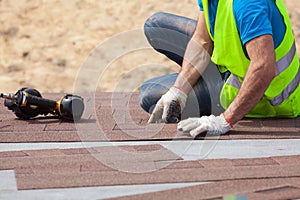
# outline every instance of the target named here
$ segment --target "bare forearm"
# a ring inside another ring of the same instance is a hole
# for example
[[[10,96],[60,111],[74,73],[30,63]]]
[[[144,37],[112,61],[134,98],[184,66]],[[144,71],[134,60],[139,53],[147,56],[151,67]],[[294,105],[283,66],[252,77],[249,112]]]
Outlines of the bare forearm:
[[[188,93],[191,89],[197,82],[201,76],[204,72],[210,60],[210,56],[206,51],[206,50],[202,48],[200,44],[198,44],[195,40],[191,40],[191,41],[188,46],[183,63],[183,64],[178,77],[176,81],[175,86],[181,87],[183,89]]]
[[[266,67],[258,66],[249,66],[253,69],[248,72],[250,75],[246,77],[238,94],[235,99],[229,107],[225,112],[224,115],[230,120],[232,124],[234,124],[240,120],[252,110],[255,106],[261,99],[263,97],[266,90],[274,77],[272,73],[269,73],[269,71],[264,69],[268,68],[270,67],[264,66]],[[254,70],[257,69],[256,71]]]
[[[203,13],[200,13],[198,21],[196,30],[187,47],[184,58],[181,70],[177,79],[174,85],[181,88],[188,93],[197,82],[205,70],[210,60],[210,56],[212,51],[213,45],[208,34],[205,23]]]
[[[276,74],[276,69],[275,56],[274,51],[269,49],[274,49],[274,47],[271,36],[263,36],[262,38],[258,38],[255,42],[248,47],[249,56],[251,56],[251,63],[248,70],[247,74],[245,78],[238,94],[232,103],[229,107],[224,114],[226,118],[230,120],[233,125],[240,120],[252,110],[261,99]]]

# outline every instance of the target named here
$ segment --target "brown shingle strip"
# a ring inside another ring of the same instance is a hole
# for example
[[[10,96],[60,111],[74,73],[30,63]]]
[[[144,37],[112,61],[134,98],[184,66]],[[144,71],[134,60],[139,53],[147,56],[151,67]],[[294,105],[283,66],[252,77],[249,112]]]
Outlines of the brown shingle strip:
[[[280,164],[273,159],[271,158],[260,158],[258,159],[242,159],[232,160],[233,164],[233,166],[238,167],[247,166],[251,166],[268,165],[278,165]]]
[[[281,164],[279,165],[285,165],[300,164],[300,155],[296,155],[294,156],[279,156],[272,158],[277,162]]]
[[[300,128],[296,125],[300,123],[300,118],[296,118],[298,119],[248,119],[240,121],[235,127],[233,131],[230,132],[230,139],[299,139],[300,137]]]
[[[300,176],[300,165],[268,166],[229,167],[227,168],[197,168],[188,166],[184,169],[184,163],[170,168],[166,167],[158,170],[146,173],[126,173],[118,171],[114,172],[109,171],[89,170],[85,170],[78,173],[64,173],[64,177],[60,175],[58,167],[52,168],[53,173],[38,172],[33,175],[23,174],[17,174],[17,177],[19,189],[33,189],[58,188],[98,186],[124,185],[141,184],[177,183],[186,182],[198,182],[217,181],[243,179],[266,179],[275,178],[296,177]],[[130,160],[129,162],[118,160],[114,163],[108,163],[111,165],[116,164],[117,170],[121,165],[121,169],[131,169],[139,171],[140,170],[147,170],[151,171],[153,169],[152,162],[145,159],[144,161],[140,162],[137,160]],[[47,180],[42,183],[38,180]],[[121,161],[120,164],[116,162]]]
[[[279,192],[281,193],[286,192],[291,192],[293,190],[299,190],[298,188],[287,185],[288,186],[284,186],[275,188],[260,190],[256,191],[256,193],[261,194],[267,195]]]
[[[35,120],[29,121],[25,121],[14,119],[16,118],[12,115],[8,118],[6,118],[2,120],[0,127],[0,132],[18,132],[37,131],[44,131],[46,126],[47,120],[42,122],[37,121],[39,120],[33,121]],[[55,121],[58,122],[58,120]],[[49,121],[48,122],[49,124]]]
[[[110,125],[105,125],[100,127],[104,129],[100,132],[99,128],[96,129],[96,131],[91,130],[81,130],[80,134],[76,131],[63,130],[63,128],[56,128],[62,130],[56,131],[42,131],[37,128],[34,130],[23,130],[19,132],[15,132],[12,130],[0,131],[0,139],[2,143],[21,143],[44,142],[74,142],[89,141],[93,142],[108,141],[141,141],[185,139],[191,140],[192,138],[185,134],[178,133],[175,125],[166,125],[160,130],[160,125],[154,125],[158,127],[157,129],[148,129],[141,127],[132,130],[132,125],[125,124],[121,126],[122,128],[115,124]],[[232,140],[261,139],[300,139],[300,133],[279,132],[281,133],[267,132],[260,132],[244,131],[242,132],[231,132],[230,135],[226,135],[219,137],[200,137],[197,139],[209,139]],[[105,129],[109,129],[111,128],[115,130],[109,131],[105,131]],[[99,136],[99,132],[101,133]]]
[[[38,174],[48,174],[49,178],[50,176],[51,178],[52,174],[58,174],[62,176],[63,176],[66,174],[79,174],[81,169],[81,167],[79,163],[70,162],[68,163],[57,163],[53,162],[55,163],[41,164],[35,163],[34,165],[30,166],[31,171],[35,174],[31,174],[31,176],[35,176]],[[23,175],[25,175],[17,170],[16,169],[16,174]],[[29,175],[26,173],[25,173],[25,174]]]
[[[60,122],[56,121],[55,123],[51,123],[47,124],[44,130],[45,132],[50,131],[48,132],[55,131],[67,131],[65,132],[71,131],[75,131],[77,130],[75,125],[74,123],[64,122],[63,123],[63,124]],[[63,129],[62,128],[63,125]]]
[[[232,131],[229,136],[230,140],[245,140],[264,139],[300,139],[300,134],[297,132],[289,132],[286,130],[280,130],[283,132],[277,132],[261,130],[260,132],[254,130],[251,130],[247,131],[243,131],[235,132],[237,131]]]
[[[51,149],[47,150],[28,150],[22,151],[26,154],[32,158],[33,157],[50,157],[55,155],[56,156],[63,156],[64,154],[64,152],[62,150],[58,149]]]
[[[245,195],[250,199],[255,199],[259,200],[264,199],[272,199],[274,200],[279,199],[277,200],[286,199],[299,199],[300,197],[300,188],[297,188],[291,185],[287,185],[281,187],[273,188],[262,191],[258,191]]]
[[[278,119],[274,118],[276,119],[246,119],[239,122],[234,128],[230,135],[234,136],[244,132],[247,133],[253,133],[253,135],[259,135],[264,136],[262,135],[268,136],[268,135],[272,137],[276,136],[280,137],[281,135],[285,136],[289,135],[292,137],[299,137],[300,133],[300,127],[296,125],[300,123],[300,118],[294,119]]]
[[[25,143],[44,142],[80,142],[81,140],[77,132],[71,131],[25,131],[21,132],[0,132],[0,141],[3,143]]]
[[[16,168],[16,167],[27,166],[31,167],[32,166],[41,166],[54,165],[52,166],[58,165],[56,166],[71,164],[81,163],[93,161],[97,161],[94,157],[90,156],[78,155],[67,155],[69,156],[57,155],[47,156],[41,157],[43,156],[38,156],[38,154],[34,154],[37,156],[18,157],[4,158],[0,158],[0,170],[10,170]],[[45,150],[41,152],[42,155],[44,151],[46,152],[48,150]],[[57,166],[58,170],[60,169]]]
[[[28,156],[27,154],[21,151],[16,151],[14,152],[0,152],[0,158],[17,157],[23,157]]]
[[[60,151],[64,153],[66,155],[79,155],[90,154],[94,152],[94,151],[91,150],[93,149],[87,149],[84,148],[80,149],[61,149]]]
[[[99,161],[97,160],[93,160],[95,161],[89,161],[81,164],[80,167],[80,171],[83,172],[88,172],[92,173],[96,172],[111,171],[117,171],[117,169],[114,169],[106,165],[105,165]]]
[[[224,199],[222,198],[229,195],[244,196],[249,197],[249,199],[288,199],[284,197],[291,197],[295,198],[299,197],[300,193],[298,190],[298,188],[290,187],[291,190],[286,190],[292,193],[288,194],[281,194],[280,190],[269,195],[256,193],[255,192],[263,188],[267,190],[270,189],[283,187],[287,185],[292,185],[296,182],[300,182],[300,178],[278,178],[276,179],[256,179],[224,181],[217,182],[203,185],[193,186],[184,188],[168,190],[166,191],[143,194],[125,197],[115,198],[113,199],[126,200],[137,200],[141,199],[145,200],[158,199],[172,199],[176,200],[189,199],[193,200],[206,199]]]
[[[111,163],[118,162],[122,164],[123,163],[127,163],[134,162],[132,163],[141,162],[152,162],[159,161],[176,160],[181,159],[179,156],[159,145],[147,145],[143,147],[142,146],[138,147],[139,146],[122,146],[124,147],[113,146],[105,147],[93,148],[94,151],[98,152],[91,155],[93,156],[101,161],[105,163]]]
[[[12,157],[0,157],[0,170],[15,169],[18,186],[19,189],[36,189],[59,188],[117,185],[148,184],[169,183],[198,182],[217,182],[210,186],[213,188],[222,187],[218,190],[210,191],[208,186],[198,186],[186,190],[193,194],[204,195],[208,198],[216,198],[229,192],[232,194],[250,194],[256,196],[269,195],[278,188],[283,188],[285,193],[289,190],[293,193],[297,193],[300,186],[300,169],[299,156],[294,156],[250,159],[222,159],[191,161],[183,161],[173,154],[159,145],[148,145],[144,146],[102,147],[89,149],[93,154],[89,154],[87,149],[53,150],[25,151],[19,153],[7,152]],[[120,154],[112,148],[116,148],[128,154]],[[137,173],[126,173],[126,168],[136,172]],[[167,195],[173,196],[177,192],[173,192]],[[185,189],[178,193],[186,193]],[[140,157],[133,156],[139,154]],[[224,180],[227,184],[223,184]],[[286,186],[289,186],[286,191]]]
[[[202,160],[198,161],[200,164],[206,168],[224,168],[233,167],[232,160],[230,159],[212,159],[210,160]]]
[[[156,165],[156,169],[181,169],[194,168],[196,170],[200,168],[204,168],[205,167],[201,165],[200,162],[194,161],[180,161],[176,162],[172,161],[160,161],[155,163]]]
[[[178,133],[176,125],[169,125],[160,124],[148,125],[147,122],[149,115],[140,108],[138,101],[138,94],[122,93],[97,93],[95,99],[95,107],[97,117],[84,119],[76,126],[74,124],[55,119],[39,117],[38,119],[26,121],[16,120],[14,115],[6,110],[2,104],[0,107],[1,110],[5,110],[5,114],[1,114],[0,137],[0,141],[5,143],[22,142],[80,142],[81,140],[90,141],[140,141],[186,139],[192,139],[186,134]],[[217,139],[226,140],[249,139],[300,139],[300,118],[296,119],[247,119],[240,121],[230,133]],[[47,94],[48,98],[53,99],[58,98],[58,94]],[[216,138],[203,136],[197,139],[216,139]],[[104,132],[103,137],[99,137],[99,128]],[[77,131],[78,126],[82,132],[80,139]],[[114,99],[110,98],[114,95]]]

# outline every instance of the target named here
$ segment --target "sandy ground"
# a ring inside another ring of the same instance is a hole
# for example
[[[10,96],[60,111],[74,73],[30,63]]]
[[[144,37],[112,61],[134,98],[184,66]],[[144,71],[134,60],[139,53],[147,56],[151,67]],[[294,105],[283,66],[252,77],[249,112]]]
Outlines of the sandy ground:
[[[115,91],[117,86],[120,90],[127,88],[138,88],[140,83],[152,77],[169,73],[177,70],[176,66],[164,57],[149,49],[144,49],[128,52],[119,57],[110,57],[120,48],[125,48],[132,43],[140,43],[142,48],[145,41],[143,36],[129,33],[125,41],[118,41],[118,34],[123,34],[136,29],[141,30],[146,19],[154,12],[161,11],[174,13],[196,19],[198,9],[196,0],[163,0],[159,1],[143,0],[44,0],[0,0],[0,92],[13,92],[22,87],[33,87],[43,92],[73,92],[78,73],[82,73],[82,68],[86,66],[86,60],[92,52],[106,41],[111,42],[111,47],[99,57],[107,60],[108,66],[98,66],[102,68],[106,68],[105,72],[95,79],[90,79],[94,84],[99,85],[96,90],[105,91]],[[298,47],[300,47],[300,0],[285,0],[293,25]]]

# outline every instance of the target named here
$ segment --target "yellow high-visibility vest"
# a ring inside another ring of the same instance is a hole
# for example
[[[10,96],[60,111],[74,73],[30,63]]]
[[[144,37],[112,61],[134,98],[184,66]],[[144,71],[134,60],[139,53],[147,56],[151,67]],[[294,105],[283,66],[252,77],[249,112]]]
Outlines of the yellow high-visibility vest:
[[[291,24],[287,10],[282,0],[276,0],[276,4],[280,12],[283,17],[286,28],[285,35],[280,45],[275,49],[278,72],[277,76],[273,79],[264,96],[252,111],[246,116],[255,118],[280,117],[294,118],[300,115],[300,75],[299,60]],[[233,0],[219,0],[219,3],[215,21],[214,36],[209,32],[210,36],[214,43],[214,48],[212,57],[212,61],[217,65],[230,71],[232,75],[228,79],[223,88],[220,95],[221,103],[226,110],[236,96],[248,69],[250,61],[246,56],[243,49],[241,40],[238,31],[233,10]],[[206,21],[207,29],[211,30],[210,27],[208,11],[208,0],[202,0]]]

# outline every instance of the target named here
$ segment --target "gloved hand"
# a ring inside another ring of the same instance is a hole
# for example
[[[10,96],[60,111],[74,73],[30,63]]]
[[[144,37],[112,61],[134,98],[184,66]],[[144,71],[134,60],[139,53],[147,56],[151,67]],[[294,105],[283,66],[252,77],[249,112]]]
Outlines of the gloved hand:
[[[184,108],[186,106],[187,96],[185,93],[175,87],[171,87],[168,92],[162,96],[160,100],[157,103],[148,122],[149,123],[156,123],[160,122],[171,123],[176,123],[180,120],[181,116],[181,112]]]
[[[190,118],[186,120],[182,121],[178,124],[178,130],[181,131],[188,133],[194,138],[200,134],[204,132],[207,132],[208,134],[215,135],[221,135],[227,133],[232,127],[232,126],[229,121],[225,119],[224,115],[222,113],[222,115],[215,117],[217,116],[212,115],[208,117],[206,116],[199,118]]]

